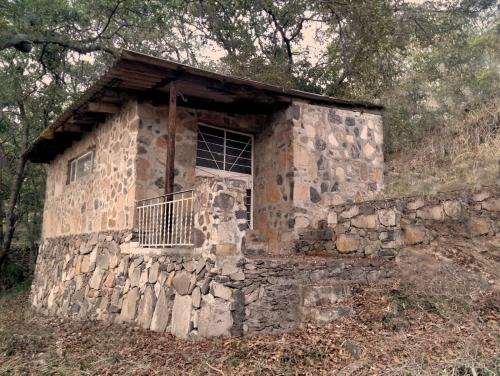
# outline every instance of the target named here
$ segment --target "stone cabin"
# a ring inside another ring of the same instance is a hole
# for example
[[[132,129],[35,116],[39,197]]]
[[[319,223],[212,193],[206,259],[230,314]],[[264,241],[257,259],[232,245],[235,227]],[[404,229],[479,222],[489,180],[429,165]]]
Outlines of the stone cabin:
[[[337,214],[329,209],[333,206],[361,203],[383,190],[383,136],[381,106],[338,99],[227,76],[129,51],[123,51],[112,67],[37,138],[27,153],[30,162],[47,164],[47,181],[41,247],[32,294],[35,307],[45,312],[85,318],[89,317],[130,323],[161,332],[168,331],[181,337],[225,335],[259,331],[273,319],[253,316],[247,311],[250,302],[265,299],[266,293],[254,284],[244,285],[251,279],[241,267],[249,260],[266,259],[283,260],[294,255],[302,247],[310,247],[321,240],[333,255],[351,246],[348,242],[333,241],[331,226],[337,223]],[[276,316],[289,315],[295,326],[296,308],[284,307]],[[290,299],[302,299],[299,293]]]

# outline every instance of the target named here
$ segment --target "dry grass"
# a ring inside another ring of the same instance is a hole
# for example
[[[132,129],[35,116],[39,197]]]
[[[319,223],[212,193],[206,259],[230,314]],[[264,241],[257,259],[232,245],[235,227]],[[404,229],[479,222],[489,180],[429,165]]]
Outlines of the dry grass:
[[[391,286],[359,286],[352,301],[356,314],[322,328],[308,326],[288,334],[206,340],[189,342],[176,339],[171,336],[99,322],[82,322],[35,316],[27,309],[27,294],[16,294],[0,298],[0,375],[271,375],[443,375],[470,375],[493,376],[500,371],[500,332],[498,324],[500,314],[498,238],[472,243],[438,242],[429,246],[410,249],[402,253],[395,265],[396,275]]]
[[[473,186],[498,184],[500,177],[500,100],[496,100],[483,108],[468,114],[463,121],[438,129],[414,145],[395,155],[389,156],[386,162],[386,186],[385,197],[419,194],[430,194],[442,191],[454,190]]]

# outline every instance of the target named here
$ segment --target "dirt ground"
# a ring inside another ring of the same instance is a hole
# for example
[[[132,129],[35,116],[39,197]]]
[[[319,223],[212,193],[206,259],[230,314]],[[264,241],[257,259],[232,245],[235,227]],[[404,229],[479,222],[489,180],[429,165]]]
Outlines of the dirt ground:
[[[281,335],[215,339],[192,342],[179,340],[174,337],[118,325],[37,316],[29,309],[28,292],[2,294],[0,298],[0,375],[305,375],[462,375],[500,375],[500,278],[500,238],[471,242],[439,241],[430,245],[404,250],[395,262],[396,276],[389,286],[358,286],[352,301],[356,314],[321,328],[310,326]]]

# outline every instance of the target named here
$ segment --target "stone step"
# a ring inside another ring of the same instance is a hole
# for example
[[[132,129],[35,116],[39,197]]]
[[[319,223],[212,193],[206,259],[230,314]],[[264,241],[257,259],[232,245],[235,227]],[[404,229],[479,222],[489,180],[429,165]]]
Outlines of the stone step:
[[[268,248],[268,243],[266,242],[262,242],[258,241],[260,242],[253,242],[245,243],[245,247],[246,249],[261,250],[267,250]]]
[[[267,254],[269,249],[268,240],[260,235],[259,231],[255,230],[247,230],[245,236],[245,242],[244,251],[245,255],[252,256],[263,256]]]
[[[340,307],[337,306],[333,307],[302,307],[303,321],[306,322],[311,322],[319,325],[323,325],[327,324],[344,317],[352,316],[354,313],[353,307],[343,306]]]
[[[302,287],[303,307],[318,307],[329,306],[337,303],[352,295],[352,288],[350,285],[340,284],[334,285],[307,285]]]

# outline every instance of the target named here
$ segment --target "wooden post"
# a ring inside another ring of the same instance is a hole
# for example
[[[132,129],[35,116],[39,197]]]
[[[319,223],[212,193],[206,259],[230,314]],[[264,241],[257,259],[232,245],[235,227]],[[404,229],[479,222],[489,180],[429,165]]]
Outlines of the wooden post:
[[[173,193],[174,183],[175,150],[176,122],[176,100],[177,94],[175,84],[172,82],[170,86],[169,108],[168,121],[167,129],[168,129],[167,157],[166,160],[165,183],[165,194],[169,194]]]

